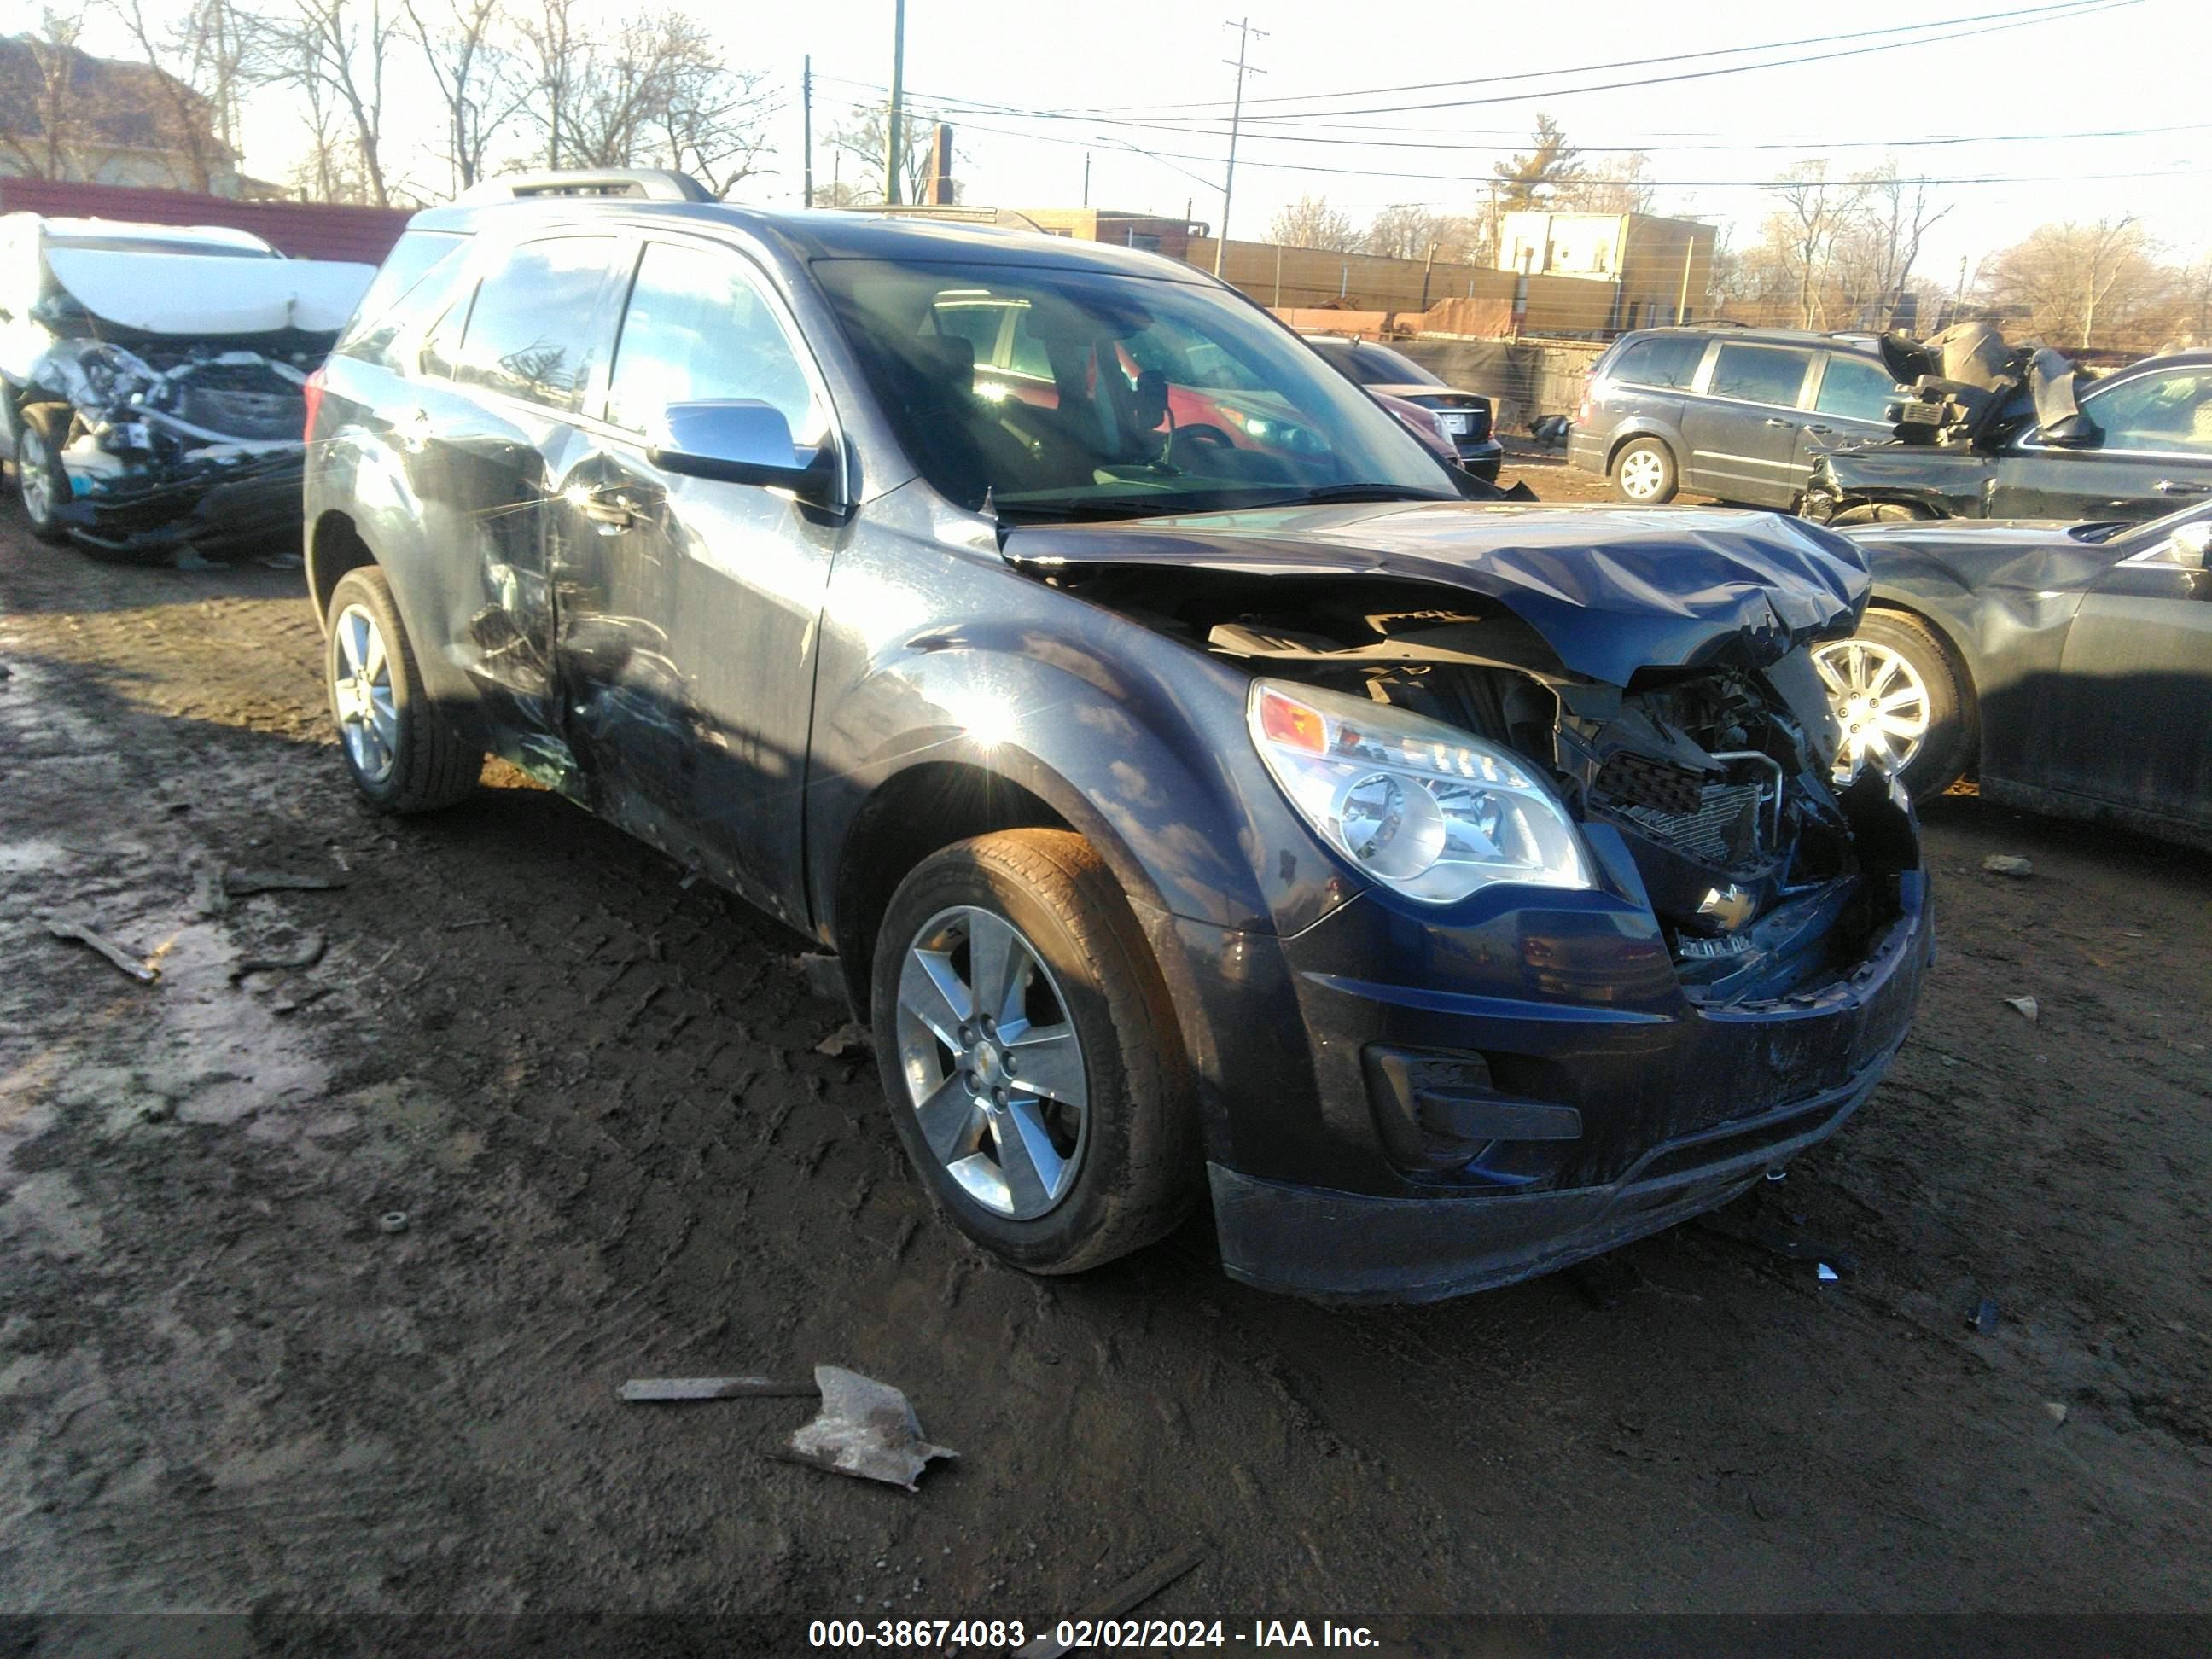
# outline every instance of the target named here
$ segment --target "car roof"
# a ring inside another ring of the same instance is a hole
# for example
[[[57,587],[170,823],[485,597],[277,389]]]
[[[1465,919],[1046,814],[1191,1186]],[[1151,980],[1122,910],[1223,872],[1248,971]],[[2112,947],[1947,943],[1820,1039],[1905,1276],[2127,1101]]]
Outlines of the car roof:
[[[921,259],[1094,270],[1215,286],[1215,279],[1182,263],[1136,250],[1031,231],[916,216],[823,210],[779,212],[711,202],[647,200],[634,197],[544,196],[505,202],[464,202],[422,210],[410,220],[409,228],[470,233],[525,228],[534,222],[572,223],[597,218],[629,225],[732,229],[779,243],[797,259]]]
[[[1624,341],[1638,337],[1684,335],[1752,343],[1784,344],[1825,348],[1858,348],[1870,355],[1875,351],[1879,336],[1862,331],[1821,331],[1686,324],[1636,331],[1621,337]]]

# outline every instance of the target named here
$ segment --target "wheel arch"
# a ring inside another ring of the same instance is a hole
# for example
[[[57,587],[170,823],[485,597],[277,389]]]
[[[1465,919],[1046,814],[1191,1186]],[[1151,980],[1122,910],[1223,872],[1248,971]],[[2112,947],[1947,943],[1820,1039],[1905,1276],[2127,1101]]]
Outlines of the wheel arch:
[[[1674,435],[1658,424],[1647,422],[1625,425],[1616,429],[1609,439],[1605,456],[1605,473],[1610,477],[1622,451],[1633,442],[1644,439],[1656,440],[1666,447],[1674,470],[1678,488],[1682,482],[1684,465],[1681,447]]]
[[[339,510],[327,510],[314,521],[306,541],[305,564],[311,599],[319,624],[327,627],[330,599],[339,580],[350,570],[379,564],[378,559],[349,515]]]

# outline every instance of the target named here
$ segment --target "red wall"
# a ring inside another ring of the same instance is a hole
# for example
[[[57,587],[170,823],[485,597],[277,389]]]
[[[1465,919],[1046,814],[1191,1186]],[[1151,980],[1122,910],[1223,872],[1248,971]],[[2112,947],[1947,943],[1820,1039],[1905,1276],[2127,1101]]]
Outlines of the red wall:
[[[380,264],[410,216],[407,210],[326,204],[238,201],[183,191],[0,177],[0,212],[30,211],[50,216],[94,217],[173,225],[216,224],[255,234],[289,257]]]

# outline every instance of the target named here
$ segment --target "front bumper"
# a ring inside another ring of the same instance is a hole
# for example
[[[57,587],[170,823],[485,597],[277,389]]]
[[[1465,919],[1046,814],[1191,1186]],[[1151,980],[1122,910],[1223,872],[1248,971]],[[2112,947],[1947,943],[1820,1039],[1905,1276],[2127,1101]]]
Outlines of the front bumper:
[[[190,544],[201,553],[243,547],[259,551],[282,551],[299,547],[302,524],[303,458],[299,453],[285,453],[130,491],[77,495],[60,507],[58,515],[73,539],[96,549],[131,557],[150,557]]]
[[[1230,1276],[1260,1287],[1334,1299],[1420,1302],[1504,1285],[1561,1267],[1717,1206],[1839,1127],[1874,1090],[1904,1039],[1934,947],[1922,870],[1898,875],[1898,915],[1882,925],[1856,969],[1816,989],[1758,1005],[1704,1006],[1682,995],[1662,939],[1639,933],[1633,907],[1593,896],[1579,909],[1508,909],[1467,928],[1425,929],[1362,898],[1270,953],[1244,935],[1241,970],[1249,989],[1273,981],[1297,1003],[1306,1065],[1285,1054],[1287,1031],[1256,1032],[1245,1054],[1223,1057],[1269,1089],[1271,1099],[1233,1107],[1227,1131],[1209,1141],[1209,1170],[1221,1257]],[[1583,1133],[1532,1163],[1480,1157],[1462,1169],[1411,1175],[1386,1152],[1382,1113],[1362,1057],[1396,1048],[1487,1056],[1503,1091],[1578,1113]]]
[[[1460,466],[1485,482],[1495,483],[1501,469],[1504,454],[1503,446],[1495,438],[1486,438],[1478,441],[1459,439],[1453,440]]]

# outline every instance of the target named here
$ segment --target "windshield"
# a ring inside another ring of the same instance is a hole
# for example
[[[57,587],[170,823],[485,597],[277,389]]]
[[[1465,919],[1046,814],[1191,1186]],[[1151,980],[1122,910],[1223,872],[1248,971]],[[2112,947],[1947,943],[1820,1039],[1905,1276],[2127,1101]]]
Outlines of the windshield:
[[[1338,361],[1344,364],[1353,380],[1364,386],[1443,386],[1443,381],[1408,358],[1388,348],[1363,342],[1343,352]]]
[[[1352,495],[1455,498],[1440,464],[1395,420],[1261,313],[1206,286],[1068,269],[831,259],[814,267],[902,445],[937,490],[972,510],[986,501],[1008,518],[1145,516]]]

